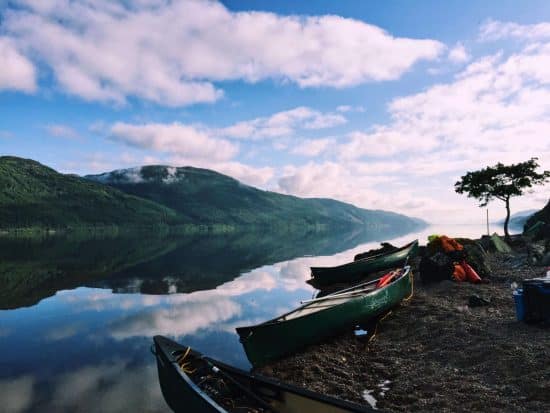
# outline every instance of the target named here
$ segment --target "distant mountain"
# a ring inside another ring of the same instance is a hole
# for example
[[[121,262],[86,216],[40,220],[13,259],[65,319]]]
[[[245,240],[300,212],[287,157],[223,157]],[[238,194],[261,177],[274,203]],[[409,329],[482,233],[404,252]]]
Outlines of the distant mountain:
[[[16,157],[4,156],[0,158],[0,229],[38,227],[58,228],[92,226],[126,225],[155,226],[161,224],[172,224],[182,222],[175,211],[145,199],[138,198],[104,185],[72,175],[64,175],[35,161]]]
[[[547,204],[543,209],[538,211],[531,216],[529,218],[526,222],[525,225],[525,229],[529,228],[535,224],[539,221],[541,221],[547,224],[550,224],[550,199]]]
[[[538,210],[532,209],[528,210],[520,211],[511,215],[510,218],[509,227],[515,229],[522,229],[524,225],[531,215],[533,215]],[[502,219],[498,221],[495,224],[504,225],[505,219]]]
[[[320,226],[348,226],[397,227],[404,232],[415,229],[425,223],[420,220],[387,211],[361,209],[349,204],[329,199],[321,199],[317,198],[305,199],[258,189],[244,184],[228,176],[209,170],[190,167],[175,167],[156,165],[114,171],[97,175],[88,175],[84,178],[100,183],[106,184],[132,195],[148,199],[177,211],[184,220],[206,224],[221,223],[239,226]]]

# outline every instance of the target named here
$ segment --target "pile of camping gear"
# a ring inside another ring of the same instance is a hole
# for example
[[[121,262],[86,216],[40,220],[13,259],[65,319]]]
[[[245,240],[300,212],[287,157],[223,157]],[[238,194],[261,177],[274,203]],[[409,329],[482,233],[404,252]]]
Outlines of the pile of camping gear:
[[[426,248],[425,253],[421,260],[419,269],[421,278],[424,283],[436,282],[446,280],[454,280],[460,282],[482,283],[482,280],[478,273],[468,261],[475,256],[470,248],[470,252],[458,241],[445,235],[432,235],[428,237],[429,242]],[[476,248],[482,249],[479,245],[475,245]]]

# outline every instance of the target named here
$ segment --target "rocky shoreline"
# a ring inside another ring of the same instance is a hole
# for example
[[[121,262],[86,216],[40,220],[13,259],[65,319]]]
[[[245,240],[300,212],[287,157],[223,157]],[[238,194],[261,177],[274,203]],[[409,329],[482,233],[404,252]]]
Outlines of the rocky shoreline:
[[[485,258],[485,263],[490,269],[490,274],[485,277],[487,283],[475,284],[444,281],[428,285],[421,284],[416,270],[414,298],[402,304],[378,324],[375,336],[368,341],[357,337],[351,332],[307,349],[299,353],[258,369],[260,373],[319,392],[367,405],[374,406],[382,411],[436,411],[541,412],[550,410],[550,332],[547,328],[516,321],[515,308],[510,283],[545,275],[545,267],[533,265],[531,244],[521,237],[517,237],[512,244],[513,253],[489,252]],[[418,269],[419,259],[414,259],[413,269]]]

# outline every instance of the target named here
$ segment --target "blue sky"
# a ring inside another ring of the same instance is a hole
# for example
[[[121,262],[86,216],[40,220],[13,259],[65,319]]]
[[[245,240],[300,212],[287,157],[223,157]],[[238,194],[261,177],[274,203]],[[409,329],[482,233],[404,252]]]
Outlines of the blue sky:
[[[464,172],[499,162],[519,162],[538,155],[541,165],[550,170],[550,4],[545,1],[403,1],[381,2],[333,1],[182,1],[146,0],[116,2],[103,0],[0,0],[0,153],[32,158],[63,172],[86,174],[146,164],[192,165],[217,170],[255,186],[306,197],[319,196],[335,198],[368,208],[393,210],[439,222],[481,221],[483,216],[473,200],[453,194],[453,184]],[[512,203],[514,210],[542,207],[550,196],[548,186]],[[496,219],[504,211],[497,203],[491,207]]]

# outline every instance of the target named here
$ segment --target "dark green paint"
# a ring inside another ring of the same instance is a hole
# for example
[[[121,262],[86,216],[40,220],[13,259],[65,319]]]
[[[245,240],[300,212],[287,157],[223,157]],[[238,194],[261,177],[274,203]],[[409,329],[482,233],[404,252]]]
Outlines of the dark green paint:
[[[252,364],[259,365],[264,364],[269,361],[294,352],[304,347],[351,328],[359,323],[367,321],[384,313],[398,304],[412,293],[412,273],[409,269],[403,276],[387,286],[367,293],[344,303],[332,306],[308,315],[284,321],[278,321],[279,318],[254,326],[236,328],[248,358]],[[294,311],[309,305],[307,304]]]

